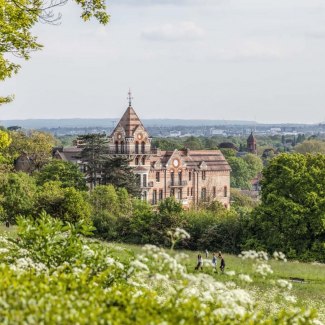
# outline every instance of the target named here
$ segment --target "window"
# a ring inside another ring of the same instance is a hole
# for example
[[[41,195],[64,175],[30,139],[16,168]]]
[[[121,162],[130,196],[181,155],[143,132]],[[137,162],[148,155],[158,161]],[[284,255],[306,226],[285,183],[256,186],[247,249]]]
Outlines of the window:
[[[179,189],[177,193],[177,199],[181,200],[182,198],[182,189]]]
[[[191,195],[192,197],[193,195],[193,186],[190,191]]]
[[[145,192],[147,191],[143,192],[143,200],[146,201],[147,201],[147,192]]]
[[[139,165],[139,158],[135,158],[135,165]]]
[[[141,153],[144,154],[145,152],[145,142],[142,142],[141,145]]]
[[[206,178],[206,171],[202,171],[202,180],[205,180]]]
[[[142,160],[142,165],[145,165],[145,157],[143,157]]]
[[[175,185],[174,184],[174,173],[172,170],[171,175],[171,186]]]
[[[228,195],[228,191],[227,186],[224,186],[224,197],[227,197]]]
[[[125,152],[125,148],[123,140],[121,143],[121,153],[124,153]]]
[[[179,185],[182,185],[182,172],[179,172],[178,175],[178,181]]]
[[[213,190],[213,198],[217,197],[216,196],[216,188],[214,185]]]
[[[187,196],[189,196],[190,192],[190,188],[187,188]]]
[[[155,205],[157,204],[157,190],[153,190],[153,193],[152,204]]]
[[[143,187],[147,187],[147,176],[145,173],[143,176]]]
[[[156,172],[156,182],[160,182],[160,172]]]
[[[189,171],[189,181],[191,181],[192,175],[191,171],[190,173]]]
[[[202,188],[201,191],[201,198],[204,202],[206,199],[206,188]]]
[[[135,144],[135,153],[138,154],[139,152],[139,144],[137,141]]]
[[[163,200],[163,190],[159,190],[159,199],[160,201]]]
[[[116,141],[115,144],[115,153],[118,153],[119,152],[118,148],[119,150],[118,145],[118,141]]]
[[[174,197],[175,196],[175,192],[174,187],[172,190],[171,188],[170,195],[172,197]]]
[[[141,175],[140,174],[136,174],[136,183],[140,188],[141,184]]]

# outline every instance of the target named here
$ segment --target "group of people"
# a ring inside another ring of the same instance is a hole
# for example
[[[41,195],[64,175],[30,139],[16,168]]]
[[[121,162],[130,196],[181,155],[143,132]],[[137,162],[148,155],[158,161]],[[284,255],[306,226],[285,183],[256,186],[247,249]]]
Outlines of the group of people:
[[[217,270],[217,260],[220,259],[220,265],[219,267],[221,271],[221,273],[223,273],[225,268],[225,261],[223,256],[219,250],[219,254],[213,253],[212,256],[211,264],[215,271]],[[201,254],[199,254],[197,260],[197,264],[195,268],[195,270],[199,270],[199,269],[203,270],[203,259]],[[207,250],[206,249],[205,253],[207,260],[209,256],[209,254]]]

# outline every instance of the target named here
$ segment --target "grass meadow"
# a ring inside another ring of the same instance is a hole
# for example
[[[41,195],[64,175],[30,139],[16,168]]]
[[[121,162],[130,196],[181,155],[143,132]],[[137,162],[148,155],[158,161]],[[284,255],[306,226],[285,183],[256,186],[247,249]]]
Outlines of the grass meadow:
[[[172,251],[166,250],[172,255],[180,252],[184,253],[188,256],[183,262],[186,266],[189,272],[203,272],[211,275],[217,280],[221,282],[231,282],[250,292],[258,303],[256,307],[265,313],[277,310],[286,307],[286,301],[278,296],[278,291],[274,289],[276,281],[282,279],[290,281],[292,288],[289,295],[295,296],[299,307],[312,308],[317,310],[319,319],[325,322],[325,264],[313,263],[303,263],[296,261],[283,262],[271,259],[267,262],[272,267],[273,273],[264,278],[260,276],[255,275],[254,270],[255,261],[248,259],[244,260],[234,255],[224,254],[226,265],[225,273],[222,275],[218,267],[216,273],[211,264],[212,253],[209,253],[209,258],[204,260],[203,271],[194,271],[197,260],[198,253],[205,257],[205,252],[183,251]],[[120,254],[119,258],[123,261],[133,255],[135,256],[142,253],[142,247],[137,245],[131,245],[120,243],[107,243],[108,246],[116,247],[120,247]],[[2,225],[0,227],[0,234],[6,232],[9,237],[16,237],[16,227],[12,226],[8,228]],[[247,274],[254,280],[250,283],[241,281],[239,277],[240,274]],[[290,278],[299,278],[305,280],[302,282],[294,282]]]
[[[277,295],[274,283],[278,280],[282,279],[290,281],[292,288],[289,293],[297,298],[297,306],[305,308],[313,308],[317,310],[320,319],[325,323],[325,264],[315,263],[303,263],[296,261],[292,261],[284,262],[271,259],[268,261],[274,273],[264,278],[254,275],[254,267],[255,261],[246,259],[246,261],[234,255],[224,254],[226,265],[225,273],[222,274],[217,266],[217,274],[213,269],[211,265],[210,258],[204,260],[203,271],[194,271],[196,265],[198,253],[205,257],[205,252],[181,251],[189,256],[185,261],[187,268],[190,272],[203,272],[211,275],[221,282],[227,282],[231,281],[239,285],[250,292],[258,302],[258,308],[263,312],[267,312],[286,307],[286,301]],[[126,257],[130,251],[134,255],[141,254],[142,249],[141,246],[116,243],[111,243],[107,245],[124,247],[125,251],[121,251],[121,259],[124,253]],[[238,277],[239,274],[248,274],[253,279],[253,283],[243,283]],[[295,282],[290,279],[295,278],[303,279],[303,282]],[[171,254],[179,253],[179,251],[172,251]],[[212,253],[209,253],[209,257],[212,257]]]

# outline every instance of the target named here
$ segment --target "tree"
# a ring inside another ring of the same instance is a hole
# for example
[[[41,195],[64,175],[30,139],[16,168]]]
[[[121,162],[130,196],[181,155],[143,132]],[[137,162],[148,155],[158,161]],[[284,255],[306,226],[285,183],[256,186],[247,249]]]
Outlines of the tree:
[[[107,146],[107,139],[105,134],[86,134],[88,135],[79,136],[78,141],[83,144],[83,149],[81,153],[81,161],[85,164],[86,168],[87,182],[91,184],[91,187],[95,187],[97,185],[102,169],[103,164],[106,159],[108,147]]]
[[[39,188],[38,195],[37,193],[36,209],[39,213],[43,211],[54,217],[66,222],[76,223],[80,220],[89,220],[91,212],[91,208],[88,202],[87,193],[78,191],[74,188],[70,187],[66,188],[62,188],[61,183],[56,181],[50,181]]]
[[[32,131],[28,133],[21,131],[14,131],[10,133],[12,141],[9,147],[9,153],[14,159],[18,157],[23,153],[25,153],[30,157],[33,164],[33,169],[38,170],[50,160],[52,155],[52,149],[55,143],[55,139],[51,134],[43,132],[37,131]]]
[[[36,195],[36,186],[34,178],[25,173],[19,172],[21,173],[13,173],[5,174],[1,175],[0,182],[0,200],[3,210],[3,217],[13,223],[18,215],[27,215],[33,212]]]
[[[70,162],[58,160],[54,159],[45,165],[36,175],[38,185],[42,185],[49,181],[60,181],[63,188],[69,187],[73,187],[79,190],[87,190],[86,182],[83,173],[79,170],[78,166]]]
[[[252,239],[256,238],[263,245],[271,252],[281,250],[293,258],[317,259],[323,262],[325,261],[325,194],[325,155],[281,154],[271,160],[269,164],[263,173],[262,190],[262,201],[260,206],[255,209],[252,230]]]
[[[242,158],[236,157],[228,157],[227,160],[232,169],[231,174],[231,187],[235,188],[250,189],[251,185],[250,186],[251,173],[249,169],[248,164]]]
[[[125,188],[129,194],[135,196],[139,196],[140,192],[137,175],[134,175],[133,168],[129,166],[127,158],[122,157],[108,157],[102,164],[102,184],[111,184],[118,188]]]
[[[294,150],[299,153],[303,154],[312,153],[320,153],[325,154],[325,141],[317,140],[313,139],[311,140],[307,140],[303,142],[296,145]]]
[[[30,57],[30,53],[41,49],[42,45],[37,42],[37,38],[32,33],[32,29],[36,23],[40,21],[54,24],[60,22],[61,14],[54,15],[53,8],[66,4],[69,0],[55,0],[48,2],[44,0],[37,1],[27,0],[0,0],[0,82],[18,72],[20,65],[8,59],[8,55],[10,54],[28,61]],[[109,20],[109,16],[106,12],[106,8],[105,1],[101,0],[74,0],[82,9],[81,18],[86,21],[93,17],[103,24],[107,24]],[[6,97],[0,97],[0,105],[9,102],[14,98],[11,95]]]
[[[261,159],[261,158],[256,155],[248,153],[242,158],[247,164],[251,180],[252,179],[256,177],[256,176],[262,172],[263,168],[263,163]]]

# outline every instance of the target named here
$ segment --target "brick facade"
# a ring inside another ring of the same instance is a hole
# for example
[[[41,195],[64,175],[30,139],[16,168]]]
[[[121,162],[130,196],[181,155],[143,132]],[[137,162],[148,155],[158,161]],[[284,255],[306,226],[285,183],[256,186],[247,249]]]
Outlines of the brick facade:
[[[230,167],[223,155],[219,150],[185,150],[163,151],[151,148],[151,139],[134,110],[130,105],[124,114],[109,138],[109,149],[110,155],[115,156],[123,155],[130,160],[130,165],[134,168],[134,172],[139,175],[139,185],[141,188],[142,198],[152,204],[156,204],[161,200],[171,196],[174,196],[182,202],[184,206],[188,206],[192,203],[197,203],[203,200],[219,200],[225,207],[229,208],[230,202]]]

